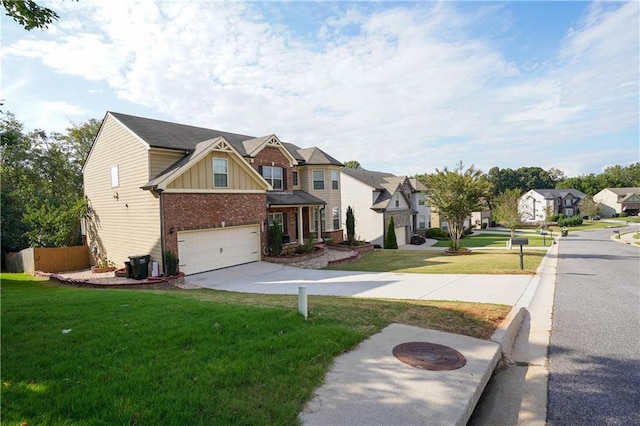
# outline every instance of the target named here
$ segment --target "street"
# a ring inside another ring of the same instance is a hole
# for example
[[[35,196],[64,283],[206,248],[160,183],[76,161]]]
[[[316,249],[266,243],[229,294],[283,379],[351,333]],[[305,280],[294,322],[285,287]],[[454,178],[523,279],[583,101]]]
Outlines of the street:
[[[561,241],[558,254],[556,289],[549,359],[548,405],[547,422],[553,425],[621,425],[640,424],[640,249],[610,240],[611,229],[572,234]]]

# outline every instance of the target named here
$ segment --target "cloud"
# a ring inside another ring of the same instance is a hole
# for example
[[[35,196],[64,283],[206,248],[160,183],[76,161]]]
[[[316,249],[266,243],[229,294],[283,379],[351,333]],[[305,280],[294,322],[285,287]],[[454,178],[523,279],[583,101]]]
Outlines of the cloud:
[[[536,165],[547,167],[554,153],[565,153],[559,146],[579,146],[585,138],[638,124],[638,3],[610,4],[594,3],[559,43],[556,56],[546,60],[543,68],[511,60],[494,37],[509,26],[495,25],[503,7],[477,7],[472,14],[452,3],[408,3],[398,6],[365,3],[325,9],[307,33],[315,34],[315,40],[299,37],[282,22],[271,25],[268,11],[280,5],[231,2],[83,2],[64,5],[65,20],[43,39],[24,38],[6,47],[4,56],[34,58],[58,73],[106,83],[119,98],[157,111],[178,121],[252,135],[278,134],[281,139],[303,146],[317,145],[340,160],[358,160],[363,166],[399,173],[420,173],[464,161],[486,169],[498,164],[505,166]],[[493,26],[481,32],[483,22]]]

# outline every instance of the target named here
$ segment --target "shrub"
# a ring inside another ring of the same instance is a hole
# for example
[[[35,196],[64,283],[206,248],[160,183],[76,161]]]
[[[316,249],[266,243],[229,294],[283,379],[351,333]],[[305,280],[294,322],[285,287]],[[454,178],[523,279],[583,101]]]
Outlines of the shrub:
[[[439,228],[429,228],[426,232],[426,237],[428,238],[440,240],[444,240],[449,239],[449,233]]]
[[[271,255],[278,256],[282,253],[282,232],[279,225],[273,224],[269,229],[269,251]]]
[[[391,216],[388,223],[387,232],[384,241],[384,249],[398,249],[397,238],[395,232],[395,228],[393,216]]]
[[[347,240],[350,246],[355,243],[355,219],[352,207],[348,206],[346,214],[346,222]]]
[[[175,253],[171,251],[168,251],[165,253],[166,269],[165,271],[167,276],[175,276],[178,271],[179,260]]]
[[[624,211],[620,213],[619,217],[628,217],[628,213],[625,211]]]

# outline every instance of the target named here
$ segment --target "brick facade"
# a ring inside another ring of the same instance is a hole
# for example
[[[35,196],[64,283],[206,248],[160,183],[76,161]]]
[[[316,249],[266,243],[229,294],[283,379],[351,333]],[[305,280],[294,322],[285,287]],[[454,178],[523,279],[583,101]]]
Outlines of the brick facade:
[[[266,246],[266,231],[263,226],[267,218],[266,209],[266,194],[232,194],[196,193],[192,194],[186,193],[163,193],[163,211],[165,243],[165,249],[177,253],[177,231],[215,228],[222,227],[222,221],[225,227],[255,224],[261,225],[261,247]]]
[[[273,147],[264,147],[255,157],[252,166],[260,173],[260,166],[267,166],[282,167],[286,172],[286,184],[284,184],[284,190],[293,191],[293,181],[290,161],[280,149]]]

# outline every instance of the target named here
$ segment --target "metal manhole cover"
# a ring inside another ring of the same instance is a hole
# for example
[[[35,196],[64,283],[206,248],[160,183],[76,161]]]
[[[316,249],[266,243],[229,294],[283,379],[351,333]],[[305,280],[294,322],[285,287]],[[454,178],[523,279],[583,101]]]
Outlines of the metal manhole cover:
[[[396,345],[391,353],[402,362],[414,367],[428,370],[439,371],[446,371],[458,369],[462,367],[466,364],[466,358],[459,352],[452,348],[442,345],[425,342],[409,342]]]

